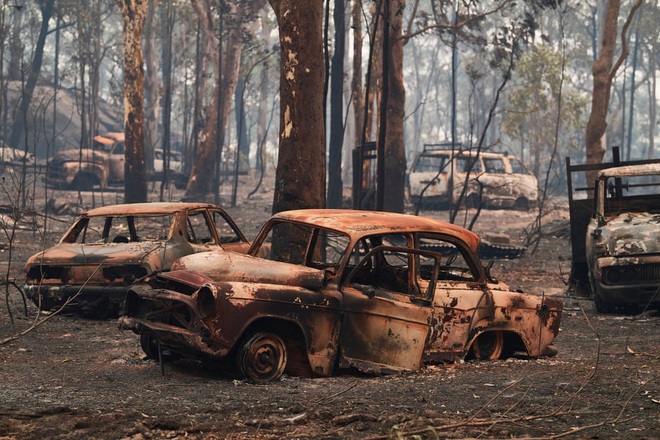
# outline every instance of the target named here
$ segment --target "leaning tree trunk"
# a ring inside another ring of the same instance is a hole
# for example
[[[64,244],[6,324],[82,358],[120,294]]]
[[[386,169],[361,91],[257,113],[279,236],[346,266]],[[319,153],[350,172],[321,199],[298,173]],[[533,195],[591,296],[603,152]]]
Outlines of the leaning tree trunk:
[[[28,112],[42,67],[44,51],[46,39],[49,33],[48,28],[48,23],[54,12],[54,0],[48,0],[41,5],[41,10],[42,20],[38,37],[34,52],[35,53],[24,90],[22,92],[19,109],[15,119],[9,145],[18,149],[23,142],[26,129]]]
[[[281,59],[280,90],[280,121],[279,150],[273,206],[274,213],[290,209],[303,208],[323,208],[325,204],[325,147],[323,103],[324,71],[322,26],[323,22],[323,1],[301,2],[297,0],[269,0],[278,21]]]
[[[616,49],[617,25],[621,4],[621,0],[608,0],[606,15],[603,27],[603,34],[601,51],[592,68],[593,82],[592,104],[591,111],[586,128],[586,163],[602,163],[606,148],[605,137],[607,126],[607,115],[610,99],[612,82],[617,71],[627,54],[626,31],[635,13],[640,6],[643,0],[638,0],[633,6],[622,29],[622,44],[621,53],[616,63],[614,63],[614,56]],[[595,172],[587,172],[587,178],[590,185],[595,179]]]
[[[126,203],[141,202],[147,202],[147,186],[144,157],[144,95],[143,91],[144,73],[142,69],[143,58],[141,44],[142,31],[148,7],[148,0],[120,0],[123,22],[124,66],[124,121],[125,143],[125,183],[124,194]]]

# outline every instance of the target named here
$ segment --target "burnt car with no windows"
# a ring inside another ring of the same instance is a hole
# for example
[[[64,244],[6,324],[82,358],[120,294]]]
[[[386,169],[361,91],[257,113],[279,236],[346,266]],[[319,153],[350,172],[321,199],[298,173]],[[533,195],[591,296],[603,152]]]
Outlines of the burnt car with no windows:
[[[161,202],[112,205],[89,210],[78,217],[57,244],[30,257],[26,265],[26,292],[30,299],[41,309],[48,310],[63,306],[87,316],[104,317],[117,316],[127,290],[134,281],[148,275],[169,269],[175,260],[188,254],[226,249],[245,253],[250,245],[238,227],[224,210],[214,205],[205,203],[173,203]]]
[[[427,218],[400,214],[346,210],[298,210],[275,214],[264,226],[246,255],[214,252],[183,257],[172,265],[172,270],[133,286],[127,295],[124,315],[120,319],[120,327],[139,333],[142,347],[148,356],[157,359],[182,356],[202,360],[219,360],[222,368],[230,367],[255,383],[275,380],[283,373],[307,376],[329,376],[339,368],[355,368],[364,372],[377,374],[420,369],[425,361],[444,362],[465,358],[498,359],[520,351],[531,357],[556,354],[552,341],[558,333],[562,309],[561,299],[512,292],[505,284],[492,279],[477,257],[478,236],[458,226]]]
[[[585,246],[590,288],[597,310],[603,313],[621,310],[635,312],[647,307],[660,307],[660,217],[660,164],[656,163],[641,164],[613,167],[598,171],[595,187],[593,215],[587,227]]]

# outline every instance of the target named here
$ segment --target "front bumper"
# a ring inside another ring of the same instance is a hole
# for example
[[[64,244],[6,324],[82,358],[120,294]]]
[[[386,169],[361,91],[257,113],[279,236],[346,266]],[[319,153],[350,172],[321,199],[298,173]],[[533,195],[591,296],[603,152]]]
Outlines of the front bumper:
[[[109,306],[119,307],[123,302],[128,288],[125,286],[101,286],[67,285],[63,286],[43,285],[25,285],[24,290],[27,296],[36,305],[45,310],[49,310],[54,308],[63,306],[68,300],[70,305],[74,305],[80,308],[92,307],[97,307],[101,302],[105,302]]]
[[[612,257],[604,257],[597,261],[594,277],[596,281],[596,287],[600,300],[609,304],[628,305],[638,305],[643,306],[660,304],[660,262],[658,257],[647,259],[638,258],[633,261],[623,260]]]

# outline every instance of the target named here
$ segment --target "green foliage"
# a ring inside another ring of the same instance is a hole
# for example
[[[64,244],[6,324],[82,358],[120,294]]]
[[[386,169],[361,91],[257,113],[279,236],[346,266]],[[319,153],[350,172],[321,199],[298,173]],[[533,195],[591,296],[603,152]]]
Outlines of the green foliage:
[[[588,114],[589,97],[575,89],[569,76],[562,77],[562,55],[549,46],[537,44],[524,54],[518,63],[513,84],[510,89],[509,100],[502,118],[502,130],[511,140],[521,144],[529,150],[529,156],[537,160],[535,156],[552,150],[554,144],[556,120],[560,117],[559,146],[565,149],[564,153],[577,150],[580,146],[580,141],[585,121]],[[561,102],[561,109],[557,108]]]

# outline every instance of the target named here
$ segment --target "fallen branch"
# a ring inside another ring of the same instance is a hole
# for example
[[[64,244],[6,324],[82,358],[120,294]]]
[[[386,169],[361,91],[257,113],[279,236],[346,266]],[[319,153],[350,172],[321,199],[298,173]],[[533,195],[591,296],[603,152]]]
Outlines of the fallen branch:
[[[0,345],[5,345],[18,339],[34,330],[45,323],[53,317],[59,314],[63,310],[76,298],[80,295],[87,284],[100,268],[102,264],[99,264],[81,287],[76,294],[67,299],[59,308],[47,316],[40,320],[41,314],[39,310],[35,319],[31,326],[21,332],[6,338],[0,341]]]

